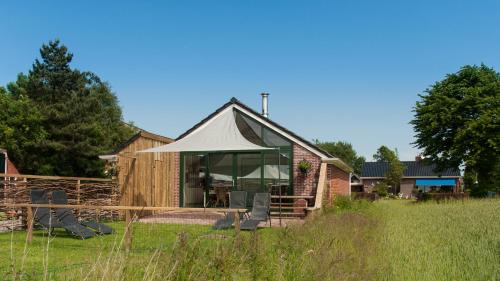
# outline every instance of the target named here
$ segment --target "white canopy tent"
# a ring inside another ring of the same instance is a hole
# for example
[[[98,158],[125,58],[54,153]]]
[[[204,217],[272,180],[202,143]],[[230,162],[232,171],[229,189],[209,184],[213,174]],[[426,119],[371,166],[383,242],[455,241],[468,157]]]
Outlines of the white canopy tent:
[[[212,151],[249,151],[270,150],[274,150],[276,149],[257,145],[247,140],[240,132],[236,124],[233,108],[229,107],[207,122],[185,137],[172,143],[165,145],[140,151],[138,153],[157,152],[189,152]]]
[[[288,180],[289,176],[287,167],[280,166],[279,170],[278,167],[274,165],[265,165],[264,168],[264,177],[269,179],[270,178],[272,179],[279,178],[283,180]],[[261,170],[262,169],[258,168],[253,171],[247,175],[242,178],[251,179],[257,179],[261,177]]]
[[[280,156],[280,149],[261,146],[248,141],[241,133],[237,126],[234,113],[233,106],[230,106],[186,136],[172,143],[165,145],[140,151],[138,153],[180,152],[207,152],[252,151],[275,150]],[[269,174],[274,175],[281,181],[281,169],[276,169],[276,171],[270,171]],[[221,179],[225,179],[230,180],[229,176],[219,175]],[[279,159],[282,157],[278,157],[278,167],[280,167]]]
[[[266,147],[254,144],[244,137],[238,128],[235,118],[234,106],[228,107],[184,137],[172,143],[165,145],[140,151],[138,153],[182,152],[219,152],[256,151],[273,150],[277,152],[278,157],[278,166],[276,169],[264,167],[268,174],[266,175],[276,175],[280,183],[282,178],[281,155],[280,148]],[[282,195],[281,188],[279,188],[279,210],[281,214],[281,201]],[[249,177],[256,177],[261,176],[256,174],[258,169],[246,176]],[[285,178],[289,178],[288,173]],[[280,217],[280,225],[281,223],[281,215]],[[222,178],[229,178],[222,176]]]

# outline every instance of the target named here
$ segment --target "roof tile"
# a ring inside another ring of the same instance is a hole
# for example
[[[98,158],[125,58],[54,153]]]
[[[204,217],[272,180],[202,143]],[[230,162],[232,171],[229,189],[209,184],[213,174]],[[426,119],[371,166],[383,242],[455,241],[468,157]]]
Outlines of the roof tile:
[[[453,176],[460,177],[460,172],[458,169],[454,169],[450,168],[440,172],[436,171],[435,172],[436,166],[435,164],[429,164],[422,161],[401,161],[405,166],[404,177],[424,177],[433,176],[437,177],[442,176]],[[385,177],[385,174],[389,168],[388,162],[365,162],[363,166],[362,173],[362,177]]]

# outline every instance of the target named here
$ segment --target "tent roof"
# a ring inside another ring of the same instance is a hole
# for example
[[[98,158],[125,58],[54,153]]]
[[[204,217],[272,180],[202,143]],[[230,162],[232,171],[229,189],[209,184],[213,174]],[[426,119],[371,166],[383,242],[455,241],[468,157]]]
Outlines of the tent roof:
[[[250,151],[273,150],[274,148],[265,147],[254,144],[247,140],[241,133],[237,127],[235,120],[233,108],[229,107],[220,112],[210,120],[194,130],[188,135],[172,143],[161,146],[140,151],[138,152],[174,152],[217,151]]]
[[[185,132],[179,136],[176,140],[179,140],[189,135],[195,131],[220,113],[228,108],[235,108],[245,113],[253,119],[258,122],[268,127],[277,133],[292,141],[293,142],[298,144],[315,154],[323,159],[330,159],[334,156],[310,142],[289,130],[277,123],[268,118],[264,117],[260,114],[254,110],[237,99],[233,97],[230,101],[223,105],[214,112]]]

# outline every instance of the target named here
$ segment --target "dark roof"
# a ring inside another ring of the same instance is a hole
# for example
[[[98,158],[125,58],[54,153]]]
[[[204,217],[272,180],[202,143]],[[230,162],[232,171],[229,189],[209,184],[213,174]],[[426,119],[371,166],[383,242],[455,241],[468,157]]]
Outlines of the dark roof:
[[[122,150],[142,136],[151,139],[167,143],[170,143],[174,141],[173,139],[163,136],[152,133],[140,128],[134,126],[134,128],[138,130],[136,134],[135,134],[130,138],[118,146],[112,151],[108,153],[108,154],[112,155],[117,154]]]
[[[334,157],[334,156],[310,142],[301,137],[282,126],[275,122],[270,119],[263,116],[259,113],[238,100],[234,96],[230,101],[226,103],[198,123],[188,130],[179,136],[176,140],[182,139],[184,137],[188,135],[206,122],[208,121],[226,108],[234,104],[238,105],[251,113],[257,117],[268,122],[274,126],[285,132],[293,137],[298,139],[309,146],[322,153],[329,157]]]
[[[443,171],[435,171],[437,165],[427,163],[421,160],[422,161],[401,161],[405,166],[404,177],[438,177],[442,176],[453,177],[459,177],[461,172],[457,169],[447,169]],[[362,177],[376,177],[381,178],[385,177],[385,174],[389,168],[388,162],[365,162],[362,169]]]

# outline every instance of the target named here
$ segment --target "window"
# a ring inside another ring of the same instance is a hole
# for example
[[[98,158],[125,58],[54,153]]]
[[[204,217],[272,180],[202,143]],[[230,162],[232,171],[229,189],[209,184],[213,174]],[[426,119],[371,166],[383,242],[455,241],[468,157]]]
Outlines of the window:
[[[272,147],[291,147],[291,142],[277,134],[277,133],[259,123],[253,119],[247,116],[239,111],[235,110],[235,118],[238,128],[244,137],[251,142],[258,145]]]

